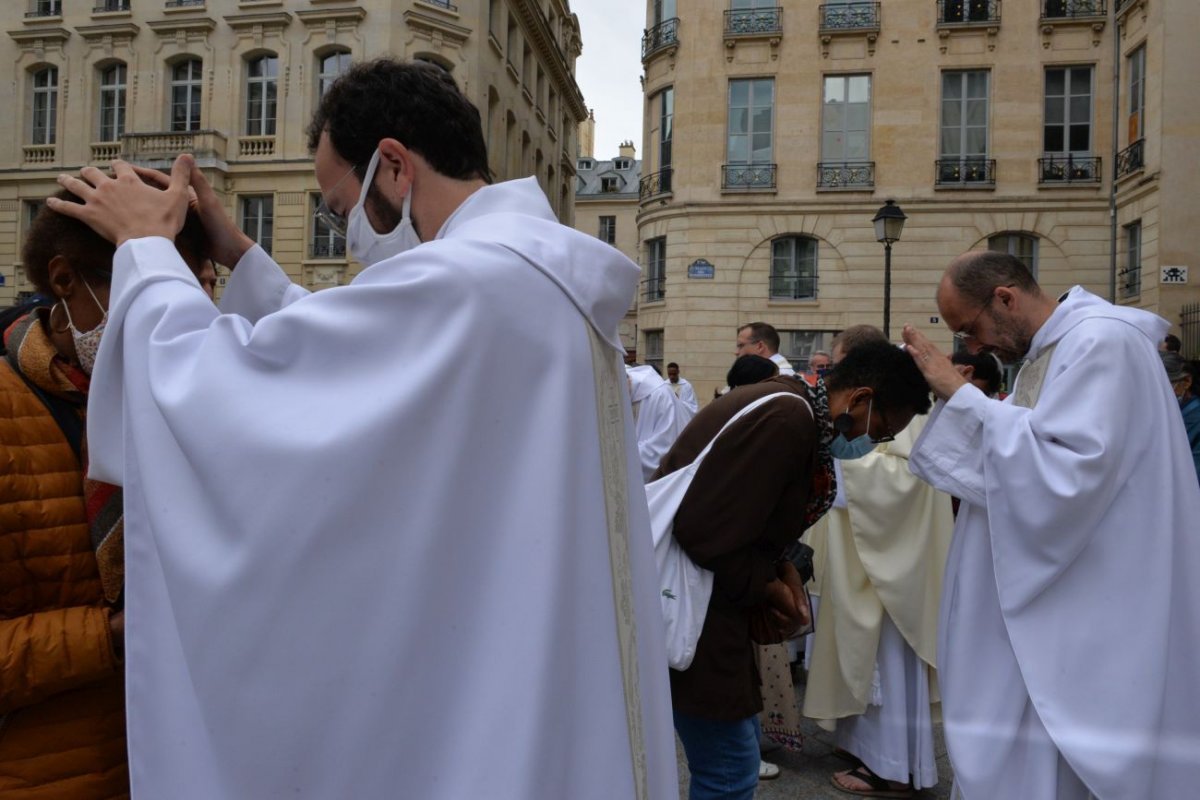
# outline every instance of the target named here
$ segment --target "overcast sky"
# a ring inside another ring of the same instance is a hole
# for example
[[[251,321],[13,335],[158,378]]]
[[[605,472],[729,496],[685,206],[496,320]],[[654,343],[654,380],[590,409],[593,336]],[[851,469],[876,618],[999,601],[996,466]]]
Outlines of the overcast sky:
[[[646,14],[645,0],[570,0],[570,8],[579,18],[584,51],[576,63],[576,78],[588,107],[594,110],[596,122],[596,142],[594,156],[600,160],[616,157],[621,140],[633,140],[637,148],[637,156],[641,158],[642,116],[643,99],[639,78],[641,74],[640,49]]]

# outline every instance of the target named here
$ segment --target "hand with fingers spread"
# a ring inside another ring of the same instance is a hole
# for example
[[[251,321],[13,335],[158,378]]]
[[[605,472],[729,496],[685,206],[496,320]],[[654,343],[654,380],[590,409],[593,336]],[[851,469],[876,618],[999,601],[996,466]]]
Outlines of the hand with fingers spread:
[[[200,169],[193,161],[190,170],[188,191],[189,208],[197,212],[212,244],[211,256],[214,261],[233,269],[246,251],[254,245],[255,241],[239,229],[226,213],[220,200]],[[158,170],[134,166],[135,171],[145,179],[165,189],[171,180]]]
[[[950,360],[939,351],[925,336],[910,325],[904,325],[903,338],[906,344],[906,350],[912,357],[938,399],[947,400],[967,381]]]
[[[192,156],[184,155],[176,160],[169,180],[165,188],[148,185],[131,164],[118,160],[113,162],[113,175],[109,176],[95,167],[84,167],[78,177],[59,175],[58,184],[82,199],[82,205],[50,197],[47,201],[48,207],[56,212],[82,221],[102,236],[119,246],[129,239],[158,236],[173,240],[182,227],[187,208],[187,189],[192,163]]]

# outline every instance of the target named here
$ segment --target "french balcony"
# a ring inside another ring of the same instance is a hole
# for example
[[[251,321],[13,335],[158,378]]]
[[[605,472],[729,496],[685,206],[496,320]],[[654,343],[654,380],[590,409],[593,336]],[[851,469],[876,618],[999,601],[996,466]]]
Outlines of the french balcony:
[[[1140,295],[1141,282],[1141,268],[1139,264],[1119,270],[1117,283],[1121,298],[1126,299],[1136,297]]]
[[[1116,159],[1116,175],[1118,179],[1132,174],[1144,169],[1144,139],[1138,139],[1117,154]]]
[[[963,27],[984,25],[991,26],[998,24],[1000,20],[999,0],[938,0],[938,26]]]
[[[994,188],[995,184],[996,160],[980,157],[970,157],[966,158],[942,159],[935,162],[935,185],[941,187],[980,188]]]
[[[166,0],[165,5],[166,9],[197,8],[203,8],[207,0]]]
[[[646,279],[642,283],[642,295],[644,302],[656,302],[665,300],[666,294],[666,283],[665,276],[657,275]]]
[[[789,275],[772,275],[769,280],[769,300],[812,300],[817,298],[817,276]]]
[[[659,171],[642,177],[639,182],[639,199],[643,202],[654,197],[672,194],[672,170],[671,166]]]
[[[131,10],[130,0],[104,0],[93,7],[93,14],[98,14],[116,12],[127,12]]]
[[[1069,155],[1049,155],[1038,159],[1039,183],[1043,185],[1076,184],[1099,184],[1102,179],[1100,157]]]
[[[1096,17],[1105,17],[1107,13],[1105,0],[1042,0],[1042,21],[1048,21],[1078,19],[1086,19]]]
[[[725,18],[724,35],[726,39],[736,38],[765,37],[777,37],[782,35],[782,7],[729,10],[724,12]]]
[[[855,2],[842,4],[824,4],[819,6],[819,33],[829,33],[862,31],[878,31],[881,23],[881,2]]]
[[[238,151],[239,157],[248,158],[271,156],[275,155],[276,135],[247,135],[238,138]]]
[[[51,164],[55,162],[56,158],[56,144],[39,144],[37,145],[23,145],[24,164]]]
[[[61,0],[37,0],[33,4],[32,9],[26,12],[24,16],[28,19],[47,17],[61,17],[62,11],[62,7]]]
[[[126,133],[122,137],[123,152],[128,160],[137,162],[172,161],[182,153],[192,153],[203,166],[214,161],[224,162],[226,158],[227,141],[225,135],[215,130],[197,130],[199,131],[177,132]]]
[[[817,164],[818,176],[817,185],[819,189],[868,189],[874,187],[874,162],[823,162]]]
[[[727,164],[722,166],[722,191],[772,191],[776,188],[777,164]]]
[[[312,259],[343,259],[346,255],[346,244],[345,239],[339,237],[332,239],[324,239],[320,241],[311,242],[309,248],[309,257]]]
[[[108,142],[94,142],[90,144],[91,158],[91,163],[107,165],[110,161],[121,158],[122,150],[122,145],[120,141],[110,141]]]
[[[647,60],[654,54],[660,51],[678,46],[678,36],[679,20],[677,17],[665,20],[650,28],[645,30],[642,41],[642,58],[643,62]]]

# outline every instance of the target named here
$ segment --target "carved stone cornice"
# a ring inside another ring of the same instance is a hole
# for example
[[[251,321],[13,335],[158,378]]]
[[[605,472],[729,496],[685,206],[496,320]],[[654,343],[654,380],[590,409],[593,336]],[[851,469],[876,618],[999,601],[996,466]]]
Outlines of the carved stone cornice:
[[[470,37],[472,30],[444,19],[435,17],[420,11],[408,10],[403,15],[406,24],[409,28],[429,36],[438,36],[444,41],[461,48]]]
[[[563,90],[561,95],[577,121],[586,120],[588,112],[582,94],[573,76],[568,69],[568,62],[537,2],[533,0],[513,0],[512,5],[523,22],[525,30],[530,33],[530,39],[544,56],[543,60],[548,66],[549,72]]]

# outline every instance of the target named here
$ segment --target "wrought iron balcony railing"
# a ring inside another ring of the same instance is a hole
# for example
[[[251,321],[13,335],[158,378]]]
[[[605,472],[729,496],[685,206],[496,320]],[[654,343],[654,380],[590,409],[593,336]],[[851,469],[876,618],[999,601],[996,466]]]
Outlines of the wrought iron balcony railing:
[[[880,26],[881,12],[881,4],[877,2],[855,2],[843,4],[824,4],[819,6],[819,27],[821,31],[877,30]]]
[[[982,157],[967,157],[969,158],[941,159],[936,162],[936,185],[943,186],[949,185],[972,186],[994,186],[996,160]]]
[[[206,0],[166,0],[166,8],[202,7],[205,5]]]
[[[639,199],[643,201],[654,196],[672,193],[671,180],[673,171],[670,166],[659,171],[642,177],[639,182]]]
[[[777,164],[727,164],[722,166],[722,189],[735,191],[746,190],[774,189],[776,186]]]
[[[1118,270],[1118,288],[1122,298],[1130,298],[1140,295],[1141,281],[1141,271],[1140,264]]]
[[[1114,12],[1120,13],[1124,8],[1131,5],[1134,0],[1115,0]]]
[[[327,239],[311,242],[309,248],[309,256],[314,259],[337,258],[344,258],[346,254],[346,243],[344,238],[337,237],[331,240]]]
[[[938,25],[967,25],[985,23],[998,23],[1000,19],[999,0],[938,0]]]
[[[736,36],[777,35],[782,33],[782,7],[730,10],[725,11],[725,35],[729,37]]]
[[[830,189],[839,188],[868,188],[874,186],[874,162],[823,162],[817,164],[818,176],[817,187]]]
[[[655,52],[677,44],[678,38],[679,18],[670,18],[650,28],[645,30],[642,41],[642,57],[643,61]]]
[[[130,0],[105,0],[97,4],[93,9],[93,13],[117,12],[122,11],[131,11]]]
[[[1143,169],[1144,165],[1144,139],[1138,139],[1117,154],[1116,159],[1116,176],[1120,178]]]
[[[1042,19],[1064,19],[1106,16],[1106,0],[1043,0]]]
[[[1045,184],[1064,183],[1100,183],[1102,178],[1100,157],[1069,155],[1049,155],[1038,159],[1039,183]]]
[[[642,296],[645,302],[654,302],[664,300],[666,295],[666,283],[665,276],[661,275],[655,275],[648,278],[642,282],[643,290]]]
[[[770,279],[769,298],[775,300],[817,299],[817,277],[813,275],[788,275],[772,275]]]
[[[38,0],[34,4],[32,9],[24,14],[25,18],[52,17],[56,17],[61,16],[62,11],[61,4],[61,0]]]

